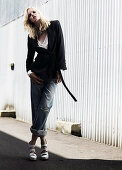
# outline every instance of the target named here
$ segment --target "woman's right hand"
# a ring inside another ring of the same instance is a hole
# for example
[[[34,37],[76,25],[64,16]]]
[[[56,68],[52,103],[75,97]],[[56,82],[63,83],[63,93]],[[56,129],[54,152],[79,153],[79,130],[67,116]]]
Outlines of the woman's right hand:
[[[43,80],[36,76],[36,75],[33,71],[29,76],[32,80],[33,82],[37,84],[41,84],[44,80]]]

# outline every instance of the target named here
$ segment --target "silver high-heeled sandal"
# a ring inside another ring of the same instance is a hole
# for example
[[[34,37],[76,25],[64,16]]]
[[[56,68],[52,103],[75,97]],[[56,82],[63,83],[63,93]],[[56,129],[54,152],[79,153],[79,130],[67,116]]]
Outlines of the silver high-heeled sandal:
[[[46,143],[41,145],[41,151],[40,149],[41,154],[40,152],[40,158],[43,160],[48,160],[49,158],[49,154],[47,148],[47,144],[48,144],[46,140]]]
[[[30,160],[37,160],[37,157],[35,149],[35,145],[32,145],[28,143],[29,151],[30,152],[29,155]]]

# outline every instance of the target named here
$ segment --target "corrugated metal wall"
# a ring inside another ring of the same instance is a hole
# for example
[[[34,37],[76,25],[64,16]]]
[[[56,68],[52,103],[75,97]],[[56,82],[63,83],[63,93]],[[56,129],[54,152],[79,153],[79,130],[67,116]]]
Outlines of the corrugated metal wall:
[[[5,25],[14,20],[18,18],[23,15],[25,8],[34,4],[36,4],[36,6],[40,6],[43,5],[49,1],[51,0],[19,0],[21,1],[15,0],[0,0],[0,26],[1,26]]]
[[[121,62],[122,48],[122,4],[121,0],[76,0],[78,1],[70,0],[52,0],[40,7],[37,2],[36,4],[43,14],[51,19],[59,19],[61,23],[64,34],[66,54],[66,59],[68,70],[62,73],[66,82],[66,83],[78,100],[76,104],[66,91],[61,83],[58,86],[56,93],[53,107],[49,115],[47,123],[47,127],[55,129],[56,120],[63,120],[81,123],[82,128],[81,128],[83,137],[122,148],[122,95],[121,91],[122,83],[122,60]],[[14,105],[17,112],[17,118],[26,121],[31,121],[30,101],[29,94],[30,91],[29,86],[29,79],[26,74],[25,68],[25,64],[27,49],[26,43],[27,37],[27,33],[24,33],[22,22],[23,18],[21,18],[0,29],[0,36],[2,36],[3,42],[0,42],[3,48],[0,57],[0,82],[2,78],[2,89],[1,87],[2,101],[0,98],[0,106],[3,107],[5,103],[12,104]],[[11,61],[15,61],[15,71],[11,71],[9,65]],[[10,85],[12,90],[10,92]],[[6,92],[8,93],[2,93],[2,91]],[[9,76],[8,80],[5,79]]]

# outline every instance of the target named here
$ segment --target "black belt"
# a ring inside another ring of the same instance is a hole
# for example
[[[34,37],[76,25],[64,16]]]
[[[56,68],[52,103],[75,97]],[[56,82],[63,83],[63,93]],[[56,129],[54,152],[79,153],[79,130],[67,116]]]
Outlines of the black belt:
[[[70,91],[66,85],[63,78],[62,74],[60,70],[58,70],[63,84],[66,89],[71,96],[74,100],[76,103],[77,101],[77,100],[74,96]]]

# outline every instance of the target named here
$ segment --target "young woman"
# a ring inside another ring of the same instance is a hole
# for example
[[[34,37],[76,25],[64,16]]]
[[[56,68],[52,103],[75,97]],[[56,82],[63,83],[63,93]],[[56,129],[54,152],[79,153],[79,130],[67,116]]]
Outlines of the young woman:
[[[35,144],[38,137],[40,137],[41,143],[41,151],[40,155],[41,159],[46,160],[50,157],[49,156],[47,148],[47,142],[46,137],[45,137],[47,133],[46,126],[46,121],[51,108],[53,104],[53,99],[55,91],[57,85],[62,79],[60,70],[67,70],[66,66],[65,57],[64,42],[63,35],[60,23],[58,20],[48,21],[49,20],[43,18],[39,11],[34,8],[27,8],[25,12],[24,23],[24,28],[29,32],[28,39],[28,50],[26,62],[26,69],[28,74],[30,78],[31,88],[31,96],[32,118],[32,125],[30,128],[30,130],[32,134],[32,138],[30,142],[28,144],[30,150],[29,151],[29,157],[32,161],[37,159],[37,157],[35,149]],[[35,59],[34,58],[35,52],[37,52],[37,55]]]

